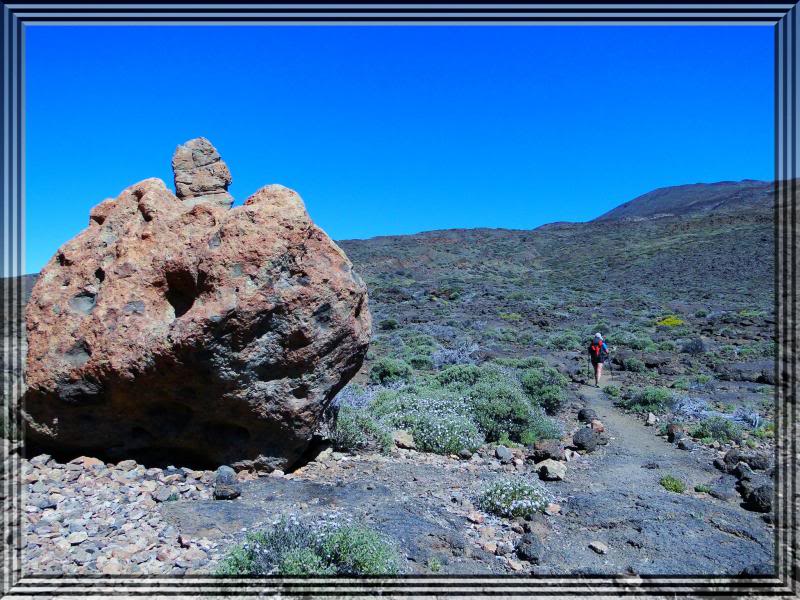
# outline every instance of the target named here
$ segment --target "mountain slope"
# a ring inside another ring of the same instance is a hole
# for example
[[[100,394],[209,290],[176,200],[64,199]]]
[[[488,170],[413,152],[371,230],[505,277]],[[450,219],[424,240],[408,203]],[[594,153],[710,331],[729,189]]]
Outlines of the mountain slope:
[[[737,182],[728,181],[707,184],[702,183],[660,188],[624,203],[599,217],[594,221],[627,220],[658,217],[667,215],[678,216],[699,213],[721,212],[751,207],[771,207],[774,195],[772,182],[748,180]]]

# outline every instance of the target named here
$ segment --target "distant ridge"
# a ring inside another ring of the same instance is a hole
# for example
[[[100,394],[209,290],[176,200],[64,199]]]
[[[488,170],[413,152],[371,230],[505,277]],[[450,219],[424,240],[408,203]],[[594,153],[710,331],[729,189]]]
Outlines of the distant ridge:
[[[679,216],[707,212],[726,211],[752,207],[771,207],[774,196],[774,187],[773,182],[753,180],[743,180],[738,182],[728,181],[713,183],[701,183],[659,188],[622,204],[597,218],[593,221],[631,220],[648,219],[666,216]]]

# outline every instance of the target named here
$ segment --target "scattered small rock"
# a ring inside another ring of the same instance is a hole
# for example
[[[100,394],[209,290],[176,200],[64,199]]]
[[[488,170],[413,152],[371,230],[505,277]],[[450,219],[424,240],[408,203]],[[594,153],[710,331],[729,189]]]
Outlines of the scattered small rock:
[[[576,448],[590,452],[596,448],[598,441],[596,432],[589,427],[582,427],[573,435],[573,444]]]
[[[177,496],[177,489],[173,486],[165,486],[161,485],[153,494],[153,499],[159,502],[165,502],[176,496]]]
[[[744,462],[739,462],[736,466],[731,472],[739,481],[743,480],[750,481],[755,478],[755,474],[748,464]]]
[[[534,466],[541,479],[554,481],[555,480],[563,480],[566,475],[566,463],[561,462],[550,459],[547,459]]]
[[[507,558],[507,563],[512,570],[518,572],[523,570],[523,568],[522,564],[517,561],[514,560],[509,558],[508,560]]]
[[[513,459],[513,455],[510,449],[502,445],[498,445],[495,450],[495,456],[503,463],[510,463]]]
[[[645,425],[648,426],[654,426],[657,422],[658,420],[656,416],[651,412],[649,412],[645,420]]]
[[[77,531],[70,534],[67,538],[67,542],[72,545],[76,545],[82,543],[88,539],[88,533],[84,531]]]
[[[759,512],[767,513],[772,510],[772,501],[774,493],[774,488],[771,482],[757,486],[744,497],[745,503],[745,507],[751,510]]]
[[[601,433],[605,431],[604,426],[601,421],[597,419],[593,419],[590,423],[590,425],[591,429],[597,433]]]
[[[397,430],[392,433],[392,437],[395,445],[399,448],[408,449],[416,449],[416,445],[413,438],[413,435],[409,432],[405,430]]]
[[[550,515],[554,515],[560,513],[561,509],[560,505],[556,503],[548,503],[548,504],[545,509],[545,512]]]
[[[740,573],[741,575],[750,576],[775,576],[775,570],[774,565],[767,563],[756,563],[746,566]]]
[[[218,468],[215,474],[214,493],[214,498],[218,500],[228,500],[236,498],[241,495],[241,487],[237,480],[235,471],[231,467],[223,465]]]
[[[467,519],[471,522],[476,524],[480,524],[484,522],[485,518],[481,513],[476,511],[472,511],[467,515]]]
[[[593,541],[589,543],[589,548],[599,554],[608,554],[608,549],[607,545],[601,542],[597,541]]]
[[[681,424],[673,423],[669,423],[667,426],[667,438],[669,442],[676,442],[681,439],[685,436],[685,432]]]
[[[544,555],[545,549],[540,539],[534,533],[526,533],[518,540],[515,546],[515,550],[517,555],[520,559],[525,560],[534,564],[538,564]]]
[[[770,458],[768,454],[763,452],[743,452],[737,449],[731,449],[725,455],[723,460],[729,472],[735,469],[738,464],[743,463],[748,465],[751,469],[758,470],[765,470],[769,468],[770,464]]]
[[[531,449],[534,462],[540,462],[547,459],[558,460],[565,460],[565,447],[557,440],[541,440],[534,443]]]

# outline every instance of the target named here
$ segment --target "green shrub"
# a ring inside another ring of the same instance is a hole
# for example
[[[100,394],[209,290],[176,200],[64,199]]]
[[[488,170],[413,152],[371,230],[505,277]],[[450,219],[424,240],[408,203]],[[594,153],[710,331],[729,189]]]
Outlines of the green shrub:
[[[631,397],[619,400],[617,404],[623,408],[639,413],[653,412],[654,413],[661,413],[672,407],[673,403],[673,398],[671,393],[668,389],[658,387],[648,386]]]
[[[613,398],[615,398],[619,396],[621,392],[620,388],[614,385],[609,385],[604,388],[604,392],[609,396]]]
[[[394,319],[385,319],[380,321],[379,326],[380,329],[386,331],[395,330],[399,328],[399,323]]]
[[[362,575],[377,575],[396,574],[399,570],[399,558],[394,548],[377,532],[365,526],[355,525],[347,525],[338,528],[334,528],[322,537],[321,547],[323,556],[328,557],[331,563],[336,566],[336,571],[341,574]]]
[[[679,377],[672,383],[672,387],[679,390],[685,391],[690,388],[690,380],[686,377]]]
[[[427,562],[428,569],[433,573],[437,573],[441,570],[442,566],[442,562],[439,558],[435,556],[430,556]]]
[[[511,439],[519,440],[523,431],[527,429],[532,417],[533,407],[528,399],[520,389],[507,381],[488,380],[480,382],[471,388],[469,393],[472,410],[478,425],[485,434],[488,441],[497,441],[503,432],[507,433]]]
[[[712,490],[711,489],[708,485],[703,484],[699,484],[694,487],[694,491],[701,493],[708,493]]]
[[[514,358],[497,358],[492,361],[492,364],[518,369],[539,368],[548,366],[545,360],[539,357],[532,357],[522,358],[524,359]]]
[[[512,312],[508,313],[504,312],[500,312],[498,317],[503,320],[513,322],[517,322],[522,320],[522,315],[516,312]]]
[[[581,339],[587,340],[587,344],[588,346],[588,341],[594,337],[595,333],[599,332],[607,338],[610,336],[611,328],[607,322],[603,321],[596,321],[594,324],[588,325],[582,327],[579,334]],[[595,318],[598,316],[594,313],[590,318]]]
[[[540,406],[544,409],[547,414],[554,415],[558,413],[563,407],[566,400],[566,396],[564,390],[560,387],[553,385],[548,385],[539,390],[536,400]]]
[[[671,475],[664,475],[660,480],[660,484],[667,490],[671,492],[678,493],[682,493],[685,491],[686,487],[685,483],[681,480]]]
[[[738,316],[745,318],[762,318],[766,316],[766,312],[762,310],[756,309],[743,309],[738,312]]]
[[[615,342],[620,346],[626,347],[635,350],[644,350],[653,345],[652,340],[648,337],[641,337],[628,332],[624,332],[615,336]]]
[[[306,575],[391,575],[399,573],[399,556],[393,546],[376,531],[364,525],[338,525],[321,519],[308,525],[293,517],[282,518],[269,529],[248,534],[244,543],[231,549],[218,567],[217,575],[270,575],[274,574],[287,576]]]
[[[527,427],[520,436],[520,442],[524,445],[531,445],[538,441],[548,439],[559,439],[563,433],[557,423],[540,413],[534,413]]]
[[[220,562],[216,570],[216,574],[233,576],[253,574],[256,573],[256,567],[255,556],[250,550],[249,545],[233,547]]]
[[[713,441],[717,441],[721,443],[726,443],[732,441],[740,442],[742,439],[742,430],[737,424],[723,417],[715,416],[703,420],[696,424],[689,434],[696,438],[708,438]]]
[[[773,438],[774,436],[774,424],[770,423],[767,423],[753,430],[752,434],[760,439]]]
[[[574,350],[582,347],[583,345],[581,339],[575,333],[569,332],[557,334],[551,336],[546,340],[545,345],[551,349],[560,350]]]
[[[404,360],[387,357],[385,357],[378,360],[372,367],[370,371],[370,381],[374,383],[384,384],[398,381],[407,380],[411,377],[412,369]]]
[[[500,327],[488,331],[487,334],[492,338],[499,341],[514,344],[529,344],[533,339],[531,334],[525,331],[520,331],[510,327]]]
[[[336,573],[335,567],[331,564],[327,563],[311,548],[302,547],[292,549],[282,555],[278,568],[278,574],[285,576],[320,575],[332,575]]]
[[[549,414],[556,414],[562,407],[566,399],[564,391],[568,384],[568,379],[552,367],[541,367],[527,369],[522,373],[520,380],[523,390],[532,402],[542,407]]]
[[[523,445],[512,440],[508,436],[505,432],[500,436],[499,440],[497,440],[498,444],[503,445],[509,448],[522,448]]]
[[[490,379],[497,379],[502,376],[499,372],[486,366],[479,366],[466,364],[460,364],[447,367],[435,375],[435,382],[439,385],[456,390],[463,390],[470,387],[483,380]]]
[[[564,388],[569,384],[567,378],[552,367],[527,368],[520,376],[520,381],[525,392],[531,399],[535,398],[539,389],[546,386],[554,386]]]
[[[432,356],[421,354],[407,354],[405,358],[412,368],[419,370],[432,370],[434,367]]]
[[[405,347],[418,352],[430,354],[438,348],[438,344],[432,336],[425,334],[412,332],[401,334]]]
[[[483,489],[478,499],[478,506],[483,510],[504,517],[526,517],[542,511],[550,501],[547,491],[537,483],[528,481],[519,477],[499,479]]]
[[[343,404],[339,409],[331,436],[334,447],[338,450],[349,451],[355,451],[366,447],[373,441],[383,453],[388,452],[393,444],[391,433],[374,419],[366,410]]]
[[[624,369],[630,372],[641,373],[647,370],[646,366],[643,361],[634,357],[624,359]]]

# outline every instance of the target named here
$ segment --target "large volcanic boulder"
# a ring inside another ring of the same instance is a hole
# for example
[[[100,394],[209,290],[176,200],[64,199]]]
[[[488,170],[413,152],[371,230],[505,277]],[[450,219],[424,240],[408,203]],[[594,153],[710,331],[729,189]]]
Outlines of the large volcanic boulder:
[[[28,352],[25,409],[30,441],[46,449],[164,462],[231,464],[238,468],[287,468],[303,453],[322,414],[331,399],[360,368],[369,343],[371,323],[366,287],[341,249],[311,221],[299,195],[277,184],[261,188],[242,205],[231,209],[226,190],[231,176],[208,140],[199,139],[180,146],[173,161],[180,198],[172,194],[159,179],[148,179],[126,189],[115,199],[104,200],[91,211],[89,227],[60,248],[41,273],[27,307]]]

